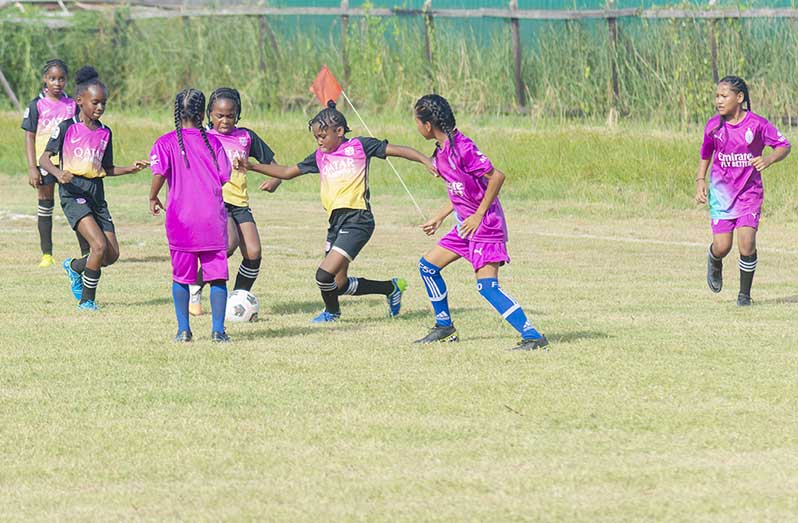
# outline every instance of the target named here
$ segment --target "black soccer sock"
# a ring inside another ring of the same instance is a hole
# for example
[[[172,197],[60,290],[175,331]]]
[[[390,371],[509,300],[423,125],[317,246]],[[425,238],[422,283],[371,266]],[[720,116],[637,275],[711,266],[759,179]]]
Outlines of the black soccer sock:
[[[322,298],[324,302],[326,311],[332,314],[340,314],[340,307],[338,297],[338,290],[334,275],[320,268],[316,272],[316,282],[321,292]]]
[[[394,286],[392,280],[382,281],[369,280],[365,278],[349,277],[347,287],[339,290],[339,295],[350,295],[357,296],[361,295],[378,294],[388,296],[394,291]]]
[[[74,271],[80,274],[84,272],[89,255],[85,255],[82,257],[73,259],[70,266]]]
[[[253,260],[243,259],[238,271],[234,287],[234,290],[242,289],[243,290],[250,291],[258,275],[261,262],[261,257]]]
[[[757,264],[757,255],[756,251],[753,255],[747,256],[743,256],[741,255],[738,263],[740,271],[740,294],[750,296],[751,288]]]
[[[96,290],[101,274],[101,270],[93,270],[85,267],[82,278],[83,282],[83,290],[80,303],[82,303],[95,300]]]
[[[80,232],[75,231],[81,253],[81,256],[85,257],[90,254],[90,245],[88,241],[82,236]]]
[[[709,249],[709,255],[710,259],[714,265],[718,267],[722,266],[722,258],[716,256],[713,252],[712,248],[712,244],[710,244]]]
[[[52,255],[53,247],[52,237],[54,201],[53,199],[45,199],[43,200],[38,200],[37,223],[40,240],[40,245],[42,253]]]

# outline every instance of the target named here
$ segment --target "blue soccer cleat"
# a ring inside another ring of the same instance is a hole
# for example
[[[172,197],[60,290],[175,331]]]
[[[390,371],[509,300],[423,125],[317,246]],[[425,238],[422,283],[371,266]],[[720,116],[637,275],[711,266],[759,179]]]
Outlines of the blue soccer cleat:
[[[79,303],[77,306],[77,309],[83,311],[88,311],[95,312],[99,311],[99,308],[93,300],[87,300],[89,301]]]
[[[71,292],[76,300],[80,300],[82,296],[83,284],[81,275],[71,268],[71,263],[74,258],[68,258],[63,261],[62,266],[66,273],[70,281]]]
[[[387,296],[387,300],[389,308],[389,317],[397,317],[401,308],[401,301],[403,292],[406,290],[407,286],[406,280],[399,278],[393,278],[392,281],[394,287],[394,291]]]
[[[317,324],[326,323],[336,322],[340,317],[340,313],[334,314],[325,310],[311,320],[311,323]]]

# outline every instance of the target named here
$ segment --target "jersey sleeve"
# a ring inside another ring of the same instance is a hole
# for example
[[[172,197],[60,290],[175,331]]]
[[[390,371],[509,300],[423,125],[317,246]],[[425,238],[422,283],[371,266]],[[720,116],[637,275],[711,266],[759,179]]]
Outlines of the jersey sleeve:
[[[154,144],[149,155],[150,163],[150,168],[153,175],[159,175],[169,179],[171,175],[172,167],[170,164],[170,157],[162,139],[159,138]]]
[[[260,164],[270,164],[274,159],[275,155],[271,148],[254,132],[248,129],[251,140],[250,151],[250,156],[255,158]]]
[[[476,178],[481,177],[492,172],[494,168],[491,162],[478,148],[472,141],[469,140],[461,146],[457,152],[460,165],[464,172]]]
[[[65,136],[68,129],[71,124],[71,120],[66,120],[61,122],[58,126],[54,127],[49,140],[45,148],[45,151],[57,155],[61,153]]]
[[[774,148],[790,148],[790,143],[784,136],[770,121],[766,121],[762,128],[762,138],[764,145]]]
[[[113,148],[112,133],[110,128],[107,128],[109,133],[108,138],[108,142],[101,161],[101,166],[105,171],[107,176],[113,175],[114,164],[113,153]]]
[[[388,144],[388,140],[379,140],[375,138],[367,137],[358,137],[357,140],[361,143],[367,158],[376,157],[382,159],[386,159],[386,149]]]
[[[700,158],[703,160],[708,160],[712,159],[715,147],[713,135],[714,133],[713,119],[708,122],[705,128],[704,132],[703,141],[700,150]]]
[[[313,152],[305,159],[301,162],[297,164],[297,166],[302,174],[313,173],[319,173],[319,168],[316,159],[316,152]]]
[[[23,130],[34,133],[37,131],[39,114],[38,111],[38,98],[30,102],[24,111],[21,126]]]

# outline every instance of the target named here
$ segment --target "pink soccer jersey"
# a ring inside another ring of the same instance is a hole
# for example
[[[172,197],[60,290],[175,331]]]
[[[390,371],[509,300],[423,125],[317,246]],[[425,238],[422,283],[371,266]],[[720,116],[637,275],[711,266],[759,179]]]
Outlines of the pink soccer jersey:
[[[186,166],[178,144],[176,130],[157,138],[150,154],[152,174],[165,177],[169,188],[166,210],[165,227],[170,249],[179,251],[198,252],[225,249],[227,242],[227,216],[222,197],[222,186],[230,180],[231,165],[222,145],[215,136],[207,136],[218,162],[218,169],[198,129],[182,129],[182,138],[186,156],[190,166]]]
[[[112,131],[98,120],[98,128],[93,130],[89,128],[75,116],[62,122],[54,128],[45,149],[50,152],[60,155],[61,168],[73,174],[87,179],[104,177],[113,167],[113,156]]]
[[[443,146],[438,144],[433,159],[440,176],[446,183],[449,196],[453,205],[455,217],[459,226],[462,221],[476,212],[485,196],[488,180],[485,175],[493,171],[494,167],[490,161],[477,147],[473,141],[456,129],[453,134],[454,148],[448,139]],[[477,242],[507,242],[506,224],[502,208],[497,197],[489,208],[482,221],[471,239]]]
[[[36,154],[37,159],[42,155],[53,131],[62,121],[72,118],[76,115],[76,106],[74,100],[65,95],[58,100],[53,100],[45,95],[44,91],[28,105],[24,112],[21,128],[35,134]],[[53,162],[57,164],[58,160],[54,157]]]
[[[710,217],[714,220],[721,219],[733,219],[751,213],[759,213],[763,202],[763,185],[761,175],[751,164],[752,159],[761,155],[765,146],[776,147],[790,147],[789,142],[776,127],[764,118],[749,111],[738,124],[723,123],[720,127],[720,115],[713,116],[705,126],[704,137],[700,152],[701,159],[706,160],[713,159],[710,175],[709,194]]]

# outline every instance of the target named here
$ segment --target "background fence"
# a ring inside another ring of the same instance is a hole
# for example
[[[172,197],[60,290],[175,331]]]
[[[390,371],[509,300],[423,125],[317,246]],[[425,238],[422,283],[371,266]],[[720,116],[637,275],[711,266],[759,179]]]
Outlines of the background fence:
[[[795,94],[798,51],[798,9],[774,3],[746,8],[700,5],[665,8],[630,6],[631,0],[597,6],[595,1],[577,2],[574,9],[555,9],[552,0],[531,2],[409,1],[398,6],[342,0],[317,1],[312,6],[286,2],[261,3],[153,2],[142,0],[120,4],[90,0],[78,3],[33,1],[11,2],[0,0],[0,66],[6,77],[1,79],[10,103],[18,92],[25,102],[38,88],[40,63],[55,55],[76,66],[92,62],[112,89],[113,103],[154,109],[170,103],[175,91],[189,84],[207,89],[225,83],[241,89],[247,107],[288,110],[308,104],[307,85],[322,62],[330,66],[358,101],[373,110],[405,110],[418,95],[434,90],[448,96],[460,109],[480,113],[520,111],[547,117],[597,119],[623,117],[660,123],[698,122],[712,112],[712,88],[718,77],[733,72],[750,80],[755,109],[770,117],[792,123],[798,113]]]

